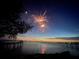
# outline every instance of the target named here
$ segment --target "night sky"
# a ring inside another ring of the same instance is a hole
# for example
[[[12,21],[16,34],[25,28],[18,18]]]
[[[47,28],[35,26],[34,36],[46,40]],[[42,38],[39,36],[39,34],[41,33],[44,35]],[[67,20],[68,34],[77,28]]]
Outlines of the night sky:
[[[30,16],[33,14],[39,15],[39,14],[44,12],[46,10],[47,11],[46,15],[48,23],[48,24],[47,28],[45,32],[40,32],[36,26],[36,25],[30,30],[32,31],[29,31],[23,35],[27,36],[31,37],[29,36],[34,37],[79,37],[79,2],[76,0],[52,0],[54,1],[50,0],[25,0],[23,4],[26,11],[27,11],[27,15],[25,16],[23,16],[23,18],[26,22],[27,19],[31,19]],[[29,18],[28,17],[29,15]]]

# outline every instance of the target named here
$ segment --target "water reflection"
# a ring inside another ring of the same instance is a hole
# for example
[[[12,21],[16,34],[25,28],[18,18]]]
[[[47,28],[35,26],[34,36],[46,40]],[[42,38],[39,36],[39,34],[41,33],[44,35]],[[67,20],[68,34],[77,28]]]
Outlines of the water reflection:
[[[41,51],[40,53],[43,54],[45,54],[47,49],[47,45],[44,44],[42,45],[41,46],[40,52]]]
[[[29,42],[24,42],[23,45],[23,49],[22,47],[23,53],[30,54],[39,54],[37,53],[42,54],[52,54],[59,53],[63,52],[68,51],[72,54],[75,55],[79,55],[79,44],[72,44],[58,43],[43,43]]]

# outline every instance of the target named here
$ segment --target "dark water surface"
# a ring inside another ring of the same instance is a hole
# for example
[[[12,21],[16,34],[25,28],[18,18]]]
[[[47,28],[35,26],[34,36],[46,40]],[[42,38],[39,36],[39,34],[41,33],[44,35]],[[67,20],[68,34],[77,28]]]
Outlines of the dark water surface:
[[[77,43],[78,44],[72,43],[73,44],[67,43],[47,43],[33,42],[24,42],[23,44],[23,48],[22,49],[23,53],[30,54],[38,54],[36,53],[45,54],[50,54],[61,53],[67,51],[71,52],[70,53],[70,54],[75,55],[79,55],[79,44]]]

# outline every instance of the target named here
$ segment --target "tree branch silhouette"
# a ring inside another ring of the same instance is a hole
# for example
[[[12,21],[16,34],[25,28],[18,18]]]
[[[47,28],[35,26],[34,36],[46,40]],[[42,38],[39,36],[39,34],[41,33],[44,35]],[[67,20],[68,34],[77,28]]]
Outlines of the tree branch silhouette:
[[[29,24],[24,22],[25,21],[21,21],[20,17],[20,13],[25,11],[22,10],[24,9],[22,4],[22,0],[3,0],[1,1],[0,2],[0,10],[1,8],[0,13],[0,37],[2,37],[6,35],[9,35],[11,37],[16,38],[16,35],[19,33],[24,33],[31,29],[33,26]]]

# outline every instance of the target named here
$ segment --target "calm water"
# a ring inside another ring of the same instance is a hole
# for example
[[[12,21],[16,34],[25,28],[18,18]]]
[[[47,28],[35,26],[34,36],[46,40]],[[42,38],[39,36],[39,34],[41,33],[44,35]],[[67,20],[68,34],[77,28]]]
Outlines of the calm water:
[[[38,53],[43,54],[49,54],[60,53],[65,51],[69,51],[71,53],[69,54],[75,55],[79,55],[79,44],[71,44],[57,43],[42,43],[28,42],[24,42],[23,45],[23,49],[21,50],[25,53],[30,54],[34,54]]]

